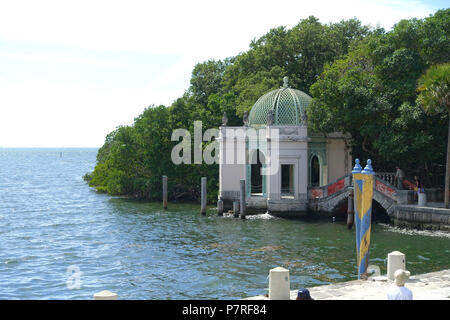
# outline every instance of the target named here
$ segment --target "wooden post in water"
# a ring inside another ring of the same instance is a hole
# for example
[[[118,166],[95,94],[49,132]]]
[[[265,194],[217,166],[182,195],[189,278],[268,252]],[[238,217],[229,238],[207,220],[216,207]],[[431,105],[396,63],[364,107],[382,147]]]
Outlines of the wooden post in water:
[[[353,188],[349,188],[348,204],[347,215],[347,228],[351,230],[354,223],[354,205]]]
[[[245,195],[245,179],[241,179],[240,182],[240,215],[241,219],[245,219],[245,204],[246,206],[245,200],[246,202]]]
[[[222,200],[218,200],[217,205],[217,215],[219,216],[223,216],[223,202]]]
[[[167,209],[167,176],[162,176],[163,193],[163,208],[166,209]]]
[[[206,215],[206,201],[207,191],[206,187],[207,179],[206,177],[202,177],[201,180],[201,213],[202,215]]]
[[[239,201],[235,200],[234,202],[233,200],[233,217],[237,218],[239,215]]]

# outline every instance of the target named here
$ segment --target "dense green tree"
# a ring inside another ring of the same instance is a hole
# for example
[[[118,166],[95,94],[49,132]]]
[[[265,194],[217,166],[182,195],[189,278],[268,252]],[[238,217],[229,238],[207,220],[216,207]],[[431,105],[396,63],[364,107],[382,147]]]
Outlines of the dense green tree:
[[[450,19],[449,10],[442,10],[435,15],[422,20],[414,19],[400,21],[391,31],[386,33],[381,29],[376,30],[352,45],[348,54],[326,66],[318,81],[311,86],[311,92],[314,99],[308,111],[309,124],[312,129],[325,133],[336,131],[348,132],[353,136],[353,156],[372,158],[377,166],[383,170],[391,170],[398,164],[411,174],[422,173],[430,184],[431,174],[436,173],[433,166],[439,164],[444,146],[440,137],[443,133],[443,123],[447,120],[440,116],[427,116],[416,103],[417,93],[415,89],[418,77],[438,58],[443,60],[448,54],[445,46],[429,48],[424,44],[430,42],[423,38],[433,30],[433,38],[448,39],[448,29],[444,29]]]
[[[424,20],[423,25],[418,36],[420,46],[419,49],[422,56],[426,57],[429,66],[444,63],[450,61],[450,8],[438,11]]]
[[[203,105],[207,104],[209,96],[213,94],[218,94],[221,90],[221,84],[224,72],[226,68],[230,63],[230,59],[226,59],[225,61],[221,61],[209,60],[205,62],[197,64],[194,68],[192,72],[190,83],[190,91],[196,103]]]
[[[200,176],[208,177],[208,196],[210,202],[217,200],[218,182],[218,166],[203,164],[174,164],[171,160],[171,150],[180,141],[172,141],[171,136],[174,129],[185,128],[194,138],[194,121],[202,121],[203,130],[219,127],[224,111],[228,117],[228,125],[241,125],[244,112],[249,110],[261,95],[282,85],[283,76],[289,76],[289,85],[312,95],[314,99],[308,111],[308,129],[326,134],[334,131],[351,132],[353,153],[362,158],[371,157],[376,167],[391,171],[397,163],[411,173],[426,172],[425,181],[443,170],[441,162],[445,155],[445,141],[441,137],[447,133],[448,113],[427,114],[416,102],[418,93],[416,87],[418,78],[432,65],[449,62],[450,43],[449,39],[450,8],[423,19],[402,20],[390,31],[364,26],[356,18],[323,25],[316,17],[307,17],[290,29],[281,26],[252,41],[247,51],[223,60],[210,60],[199,63],[193,68],[189,89],[169,106],[149,106],[136,118],[133,125],[120,127],[108,134],[97,156],[97,164],[93,172],[84,176],[90,185],[102,192],[155,200],[161,198],[162,175],[168,175],[169,199],[174,200],[197,200],[200,194]],[[201,143],[202,150],[211,143],[205,141]]]
[[[427,70],[425,74],[419,78],[418,85],[419,96],[417,98],[418,103],[422,106],[425,111],[429,113],[437,113],[441,112],[450,113],[450,63],[433,66]],[[449,208],[449,195],[450,173],[450,124],[449,122],[447,140],[447,155],[445,181],[445,195],[444,200],[446,208]]]
[[[235,95],[237,115],[242,116],[244,112],[249,110],[260,96],[270,90],[281,86],[283,77],[288,75],[290,86],[308,93],[311,85],[316,81],[318,76],[323,70],[325,64],[332,61],[346,53],[353,42],[359,40],[368,33],[369,28],[363,25],[356,19],[325,25],[320,23],[317,18],[311,16],[303,20],[293,28],[287,31],[285,27],[280,27],[272,29],[266,34],[260,38],[251,42],[249,50],[237,56],[229,67],[225,71],[223,78],[224,92],[230,92]]]

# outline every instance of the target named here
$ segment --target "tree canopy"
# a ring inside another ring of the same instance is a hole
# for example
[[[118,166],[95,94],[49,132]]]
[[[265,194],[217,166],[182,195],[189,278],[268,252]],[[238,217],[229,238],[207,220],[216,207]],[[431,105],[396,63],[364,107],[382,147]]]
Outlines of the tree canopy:
[[[418,83],[418,87],[419,95],[417,99],[418,104],[428,113],[450,113],[450,63],[444,63],[446,64],[435,65],[430,67],[425,74],[420,77]],[[445,208],[449,208],[450,170],[450,123],[449,121],[447,144],[447,156],[444,193],[444,202]]]
[[[349,132],[352,136],[353,156],[372,158],[377,166],[387,170],[399,165],[409,172],[421,170],[430,175],[439,173],[445,161],[445,136],[448,120],[447,112],[428,116],[416,102],[418,94],[416,90],[418,79],[431,65],[450,62],[450,8],[423,19],[402,20],[390,31],[362,25],[357,18],[324,25],[312,16],[302,20],[290,30],[281,26],[252,41],[247,51],[223,60],[210,60],[197,64],[192,71],[190,86],[186,92],[169,106],[151,106],[135,119],[134,125],[119,127],[106,136],[105,143],[99,150],[95,170],[85,176],[91,186],[108,193],[155,200],[161,198],[162,175],[168,175],[169,198],[196,200],[200,195],[200,176],[208,177],[208,194],[210,202],[217,199],[218,183],[218,165],[192,164],[175,165],[171,160],[171,150],[179,141],[170,141],[174,129],[185,128],[194,136],[194,121],[202,120],[203,130],[220,126],[223,113],[227,113],[229,125],[241,125],[244,112],[249,111],[258,98],[268,91],[279,87],[284,76],[288,76],[290,86],[310,94],[314,99],[308,111],[308,125],[312,130],[326,134],[336,131]]]
[[[326,134],[335,131],[349,132],[352,136],[353,154],[370,158],[381,168],[392,171],[397,164],[412,175],[422,173],[427,178],[434,174],[442,173],[442,167],[445,160],[445,143],[447,114],[427,115],[416,102],[417,94],[416,88],[419,77],[432,65],[449,61],[449,35],[450,9],[439,11],[434,15],[422,20],[417,19],[403,20],[396,24],[392,31],[375,30],[353,45],[347,54],[327,65],[319,78],[311,87],[313,102],[308,111],[308,124],[312,129]]]

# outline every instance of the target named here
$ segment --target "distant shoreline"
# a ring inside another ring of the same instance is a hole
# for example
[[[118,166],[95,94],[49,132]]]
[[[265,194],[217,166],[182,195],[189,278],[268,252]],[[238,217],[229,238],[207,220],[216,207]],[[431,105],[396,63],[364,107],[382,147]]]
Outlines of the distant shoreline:
[[[37,149],[46,150],[44,149],[51,150],[55,150],[80,149],[100,149],[100,147],[4,147],[0,146],[0,149],[31,149],[35,150]]]

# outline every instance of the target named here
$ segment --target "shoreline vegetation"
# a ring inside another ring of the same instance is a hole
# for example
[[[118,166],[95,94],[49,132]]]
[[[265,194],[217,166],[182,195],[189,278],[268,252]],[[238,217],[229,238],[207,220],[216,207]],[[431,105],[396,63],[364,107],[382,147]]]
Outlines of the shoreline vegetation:
[[[371,158],[378,170],[390,172],[398,165],[410,176],[419,175],[427,188],[442,180],[445,169],[449,116],[447,110],[430,115],[425,113],[417,100],[419,93],[417,89],[418,80],[430,67],[450,62],[450,9],[442,9],[426,18],[401,20],[388,33],[382,28],[363,25],[356,18],[335,23],[323,24],[313,16],[303,19],[294,28],[277,27],[250,43],[249,50],[223,60],[210,60],[197,64],[192,71],[189,89],[169,106],[151,105],[139,115],[131,126],[120,126],[106,136],[105,142],[98,152],[94,171],[85,175],[84,180],[99,192],[139,199],[158,201],[162,200],[162,175],[168,175],[168,201],[197,201],[200,197],[200,177],[207,177],[208,203],[217,201],[218,183],[218,165],[196,164],[174,165],[171,160],[171,150],[180,141],[170,141],[173,130],[180,128],[188,129],[193,137],[194,121],[202,121],[203,130],[219,127],[224,112],[227,112],[229,126],[241,126],[244,112],[249,111],[258,98],[267,91],[280,87],[283,76],[288,76],[290,86],[312,95],[313,101],[307,112],[309,129],[325,134],[336,131],[351,133],[352,156],[362,159]]]

